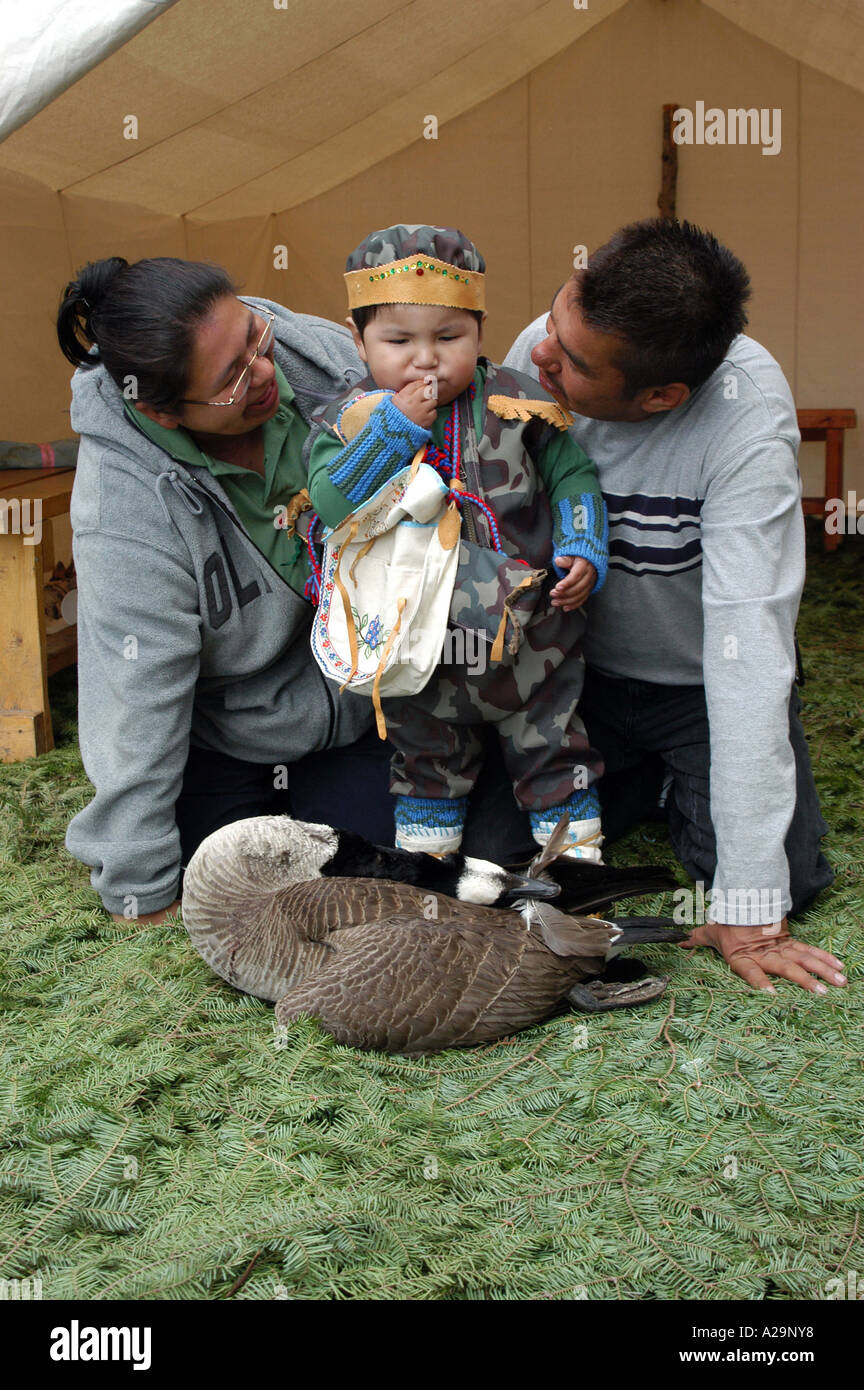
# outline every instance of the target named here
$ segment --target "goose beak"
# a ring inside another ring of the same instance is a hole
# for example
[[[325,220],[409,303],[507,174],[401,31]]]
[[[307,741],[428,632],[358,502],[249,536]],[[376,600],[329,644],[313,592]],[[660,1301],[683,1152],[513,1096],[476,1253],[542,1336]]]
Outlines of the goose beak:
[[[542,900],[550,900],[559,896],[561,890],[558,884],[539,877],[529,877],[511,873],[506,873],[503,897],[509,900],[523,899]]]

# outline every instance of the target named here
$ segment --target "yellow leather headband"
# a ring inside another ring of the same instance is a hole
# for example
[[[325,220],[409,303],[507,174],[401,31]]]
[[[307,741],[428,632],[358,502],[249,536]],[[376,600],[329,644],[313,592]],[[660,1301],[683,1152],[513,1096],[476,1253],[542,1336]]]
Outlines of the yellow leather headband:
[[[467,271],[431,257],[415,255],[374,267],[367,267],[345,273],[349,309],[388,303],[431,304],[481,311],[485,309],[485,274]]]

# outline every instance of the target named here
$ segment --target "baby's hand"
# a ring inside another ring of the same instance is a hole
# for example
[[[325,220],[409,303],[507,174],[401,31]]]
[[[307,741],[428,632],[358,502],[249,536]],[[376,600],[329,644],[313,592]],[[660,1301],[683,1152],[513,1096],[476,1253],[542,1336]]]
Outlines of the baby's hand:
[[[560,568],[569,570],[568,574],[555,585],[550,594],[552,606],[562,607],[566,612],[581,607],[587,599],[597,581],[597,571],[591,562],[582,557],[576,557],[556,555],[553,562]]]
[[[436,394],[431,394],[434,389],[433,384],[420,380],[409,383],[392,397],[393,404],[407,417],[422,428],[430,429],[436,417],[438,403]]]

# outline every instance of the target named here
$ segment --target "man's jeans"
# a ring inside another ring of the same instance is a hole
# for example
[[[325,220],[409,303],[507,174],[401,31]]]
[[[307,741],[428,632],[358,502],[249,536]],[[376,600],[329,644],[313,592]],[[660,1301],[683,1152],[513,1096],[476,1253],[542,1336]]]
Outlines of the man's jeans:
[[[663,787],[668,784],[667,806],[670,838],[681,863],[693,879],[710,886],[716,866],[716,841],[710,817],[709,790],[709,728],[703,686],[667,686],[628,679],[610,678],[588,667],[580,710],[591,744],[603,757],[606,771],[598,784],[607,843],[616,840],[637,821],[658,817],[657,806]],[[790,738],[796,761],[797,783],[795,812],[784,844],[790,869],[791,916],[802,912],[821,889],[832,883],[834,875],[819,845],[828,828],[820,812],[806,741],[800,721],[797,688],[792,688],[789,716]]]

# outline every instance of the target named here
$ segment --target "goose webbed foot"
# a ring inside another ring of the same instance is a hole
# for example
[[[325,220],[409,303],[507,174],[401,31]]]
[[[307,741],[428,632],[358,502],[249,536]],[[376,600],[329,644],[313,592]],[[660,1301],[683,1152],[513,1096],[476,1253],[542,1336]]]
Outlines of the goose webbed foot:
[[[647,975],[636,981],[618,981],[599,979],[573,986],[565,997],[567,1003],[576,1011],[591,1013],[602,1012],[625,1007],[632,1007],[652,1002],[662,996],[668,984],[668,978]]]

